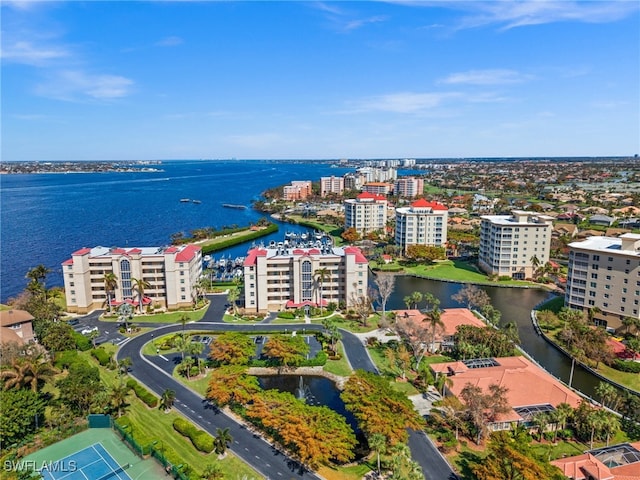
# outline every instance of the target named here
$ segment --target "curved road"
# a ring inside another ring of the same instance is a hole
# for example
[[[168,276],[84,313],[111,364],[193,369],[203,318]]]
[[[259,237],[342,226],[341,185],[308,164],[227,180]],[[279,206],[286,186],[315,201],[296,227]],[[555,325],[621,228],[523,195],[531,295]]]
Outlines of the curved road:
[[[217,428],[228,428],[233,440],[230,450],[249,464],[268,479],[320,479],[317,475],[307,470],[296,461],[274,447],[257,434],[252,432],[218,409],[205,399],[172,377],[172,373],[179,356],[146,356],[141,353],[143,346],[155,336],[181,331],[183,326],[161,324],[153,331],[135,337],[123,343],[116,355],[118,359],[130,357],[132,361],[131,374],[159,397],[165,389],[170,389],[176,392],[175,408],[199,427],[215,436]],[[222,322],[227,297],[209,295],[210,305],[202,320],[186,324],[185,330],[218,332],[231,331],[252,332],[257,330],[278,332],[284,329],[318,331],[324,328],[319,324],[289,325],[278,324],[236,325]],[[413,460],[420,464],[427,480],[452,480],[457,478],[450,466],[425,433],[409,430],[409,444]],[[341,330],[344,348],[349,362],[354,369],[378,372],[361,340],[346,330]],[[113,323],[99,321],[94,312],[89,323],[103,329],[114,329]]]

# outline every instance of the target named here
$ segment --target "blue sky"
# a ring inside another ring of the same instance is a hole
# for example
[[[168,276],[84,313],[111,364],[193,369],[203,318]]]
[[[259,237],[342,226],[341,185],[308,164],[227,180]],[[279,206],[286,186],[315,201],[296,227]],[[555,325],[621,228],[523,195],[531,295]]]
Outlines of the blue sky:
[[[640,1],[550,1],[236,2],[151,1],[147,2],[35,2],[2,0],[2,160],[191,159],[207,158],[272,159],[484,157],[633,155],[640,152]]]

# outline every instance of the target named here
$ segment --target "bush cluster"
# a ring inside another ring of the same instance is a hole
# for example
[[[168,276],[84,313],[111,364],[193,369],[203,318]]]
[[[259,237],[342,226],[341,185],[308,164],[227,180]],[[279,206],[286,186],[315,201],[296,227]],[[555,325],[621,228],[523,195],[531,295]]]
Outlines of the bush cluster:
[[[103,349],[101,348],[99,349],[92,349],[90,353],[97,360],[101,366],[105,367],[105,366],[109,365],[111,359],[110,355]]]
[[[631,361],[627,361],[616,359],[613,364],[612,367],[617,370],[624,372],[635,373],[640,373],[640,363]]]
[[[92,344],[89,338],[77,332],[73,331],[71,334],[74,341],[78,350],[82,351],[86,351],[92,348]]]
[[[136,381],[132,379],[128,379],[126,384],[129,388],[133,389],[137,397],[147,405],[151,408],[155,408],[158,404],[158,398],[141,385]]]
[[[209,453],[213,451],[214,447],[214,437],[204,431],[197,428],[190,422],[182,418],[176,418],[173,423],[174,429],[184,436],[188,437],[191,441],[195,448],[204,453]]]
[[[55,355],[54,365],[58,370],[68,369],[72,364],[84,361],[78,355],[77,350],[65,350],[67,351],[56,352]]]

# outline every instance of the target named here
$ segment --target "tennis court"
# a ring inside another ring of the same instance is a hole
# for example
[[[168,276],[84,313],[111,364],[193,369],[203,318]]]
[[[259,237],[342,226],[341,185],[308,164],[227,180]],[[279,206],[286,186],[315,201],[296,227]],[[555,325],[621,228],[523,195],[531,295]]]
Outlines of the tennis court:
[[[117,434],[109,428],[91,428],[26,456],[24,460],[34,466],[45,480],[140,480],[163,478],[167,475],[163,467],[155,460],[150,458],[142,459],[131,450],[126,444],[122,442]]]
[[[128,463],[124,465],[119,465],[116,461],[105,449],[100,443],[96,443],[66,457],[61,459],[49,467],[45,464],[40,472],[44,480],[104,480],[108,479],[119,480],[131,480],[131,477],[124,471],[131,466]]]

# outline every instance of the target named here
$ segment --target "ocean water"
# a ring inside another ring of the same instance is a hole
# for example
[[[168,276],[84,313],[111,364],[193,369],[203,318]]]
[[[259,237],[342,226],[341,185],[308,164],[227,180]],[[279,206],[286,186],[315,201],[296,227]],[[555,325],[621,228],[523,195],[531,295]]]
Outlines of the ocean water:
[[[182,231],[188,234],[193,229],[211,226],[218,228],[233,225],[244,226],[256,221],[265,215],[250,208],[252,200],[259,199],[264,190],[298,180],[318,181],[321,176],[342,175],[355,169],[335,168],[328,163],[290,163],[267,161],[183,161],[164,161],[159,167],[163,172],[61,174],[1,175],[0,180],[0,301],[4,302],[20,293],[27,285],[26,273],[36,265],[43,264],[52,271],[47,280],[47,286],[62,285],[61,264],[74,251],[84,247],[103,246],[111,247],[160,246],[169,244],[171,234]],[[281,224],[279,232],[265,237],[266,241],[283,239],[285,231],[301,231],[303,227]],[[223,252],[232,256],[244,255],[252,244],[243,244]],[[222,203],[247,205],[245,210],[223,208]],[[183,198],[201,200],[200,204],[179,202]]]

